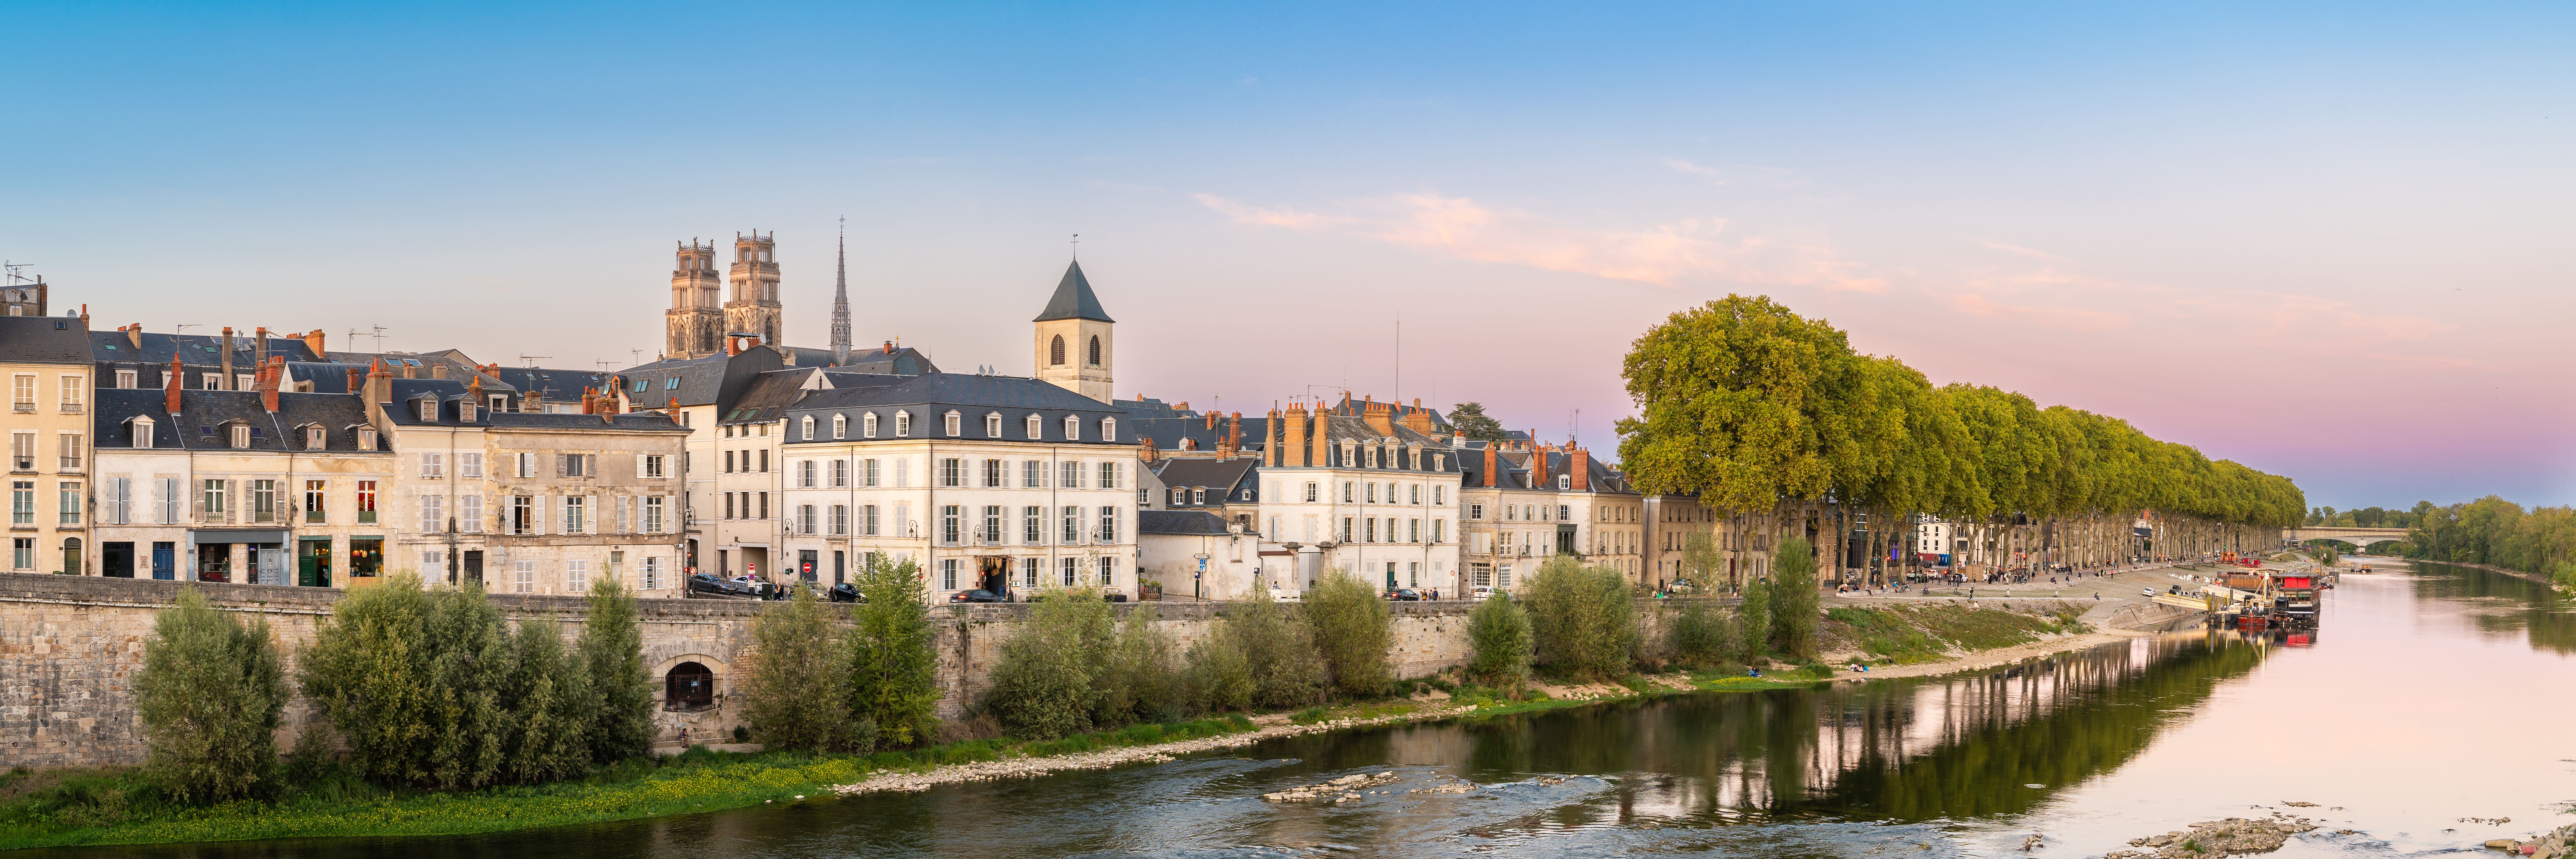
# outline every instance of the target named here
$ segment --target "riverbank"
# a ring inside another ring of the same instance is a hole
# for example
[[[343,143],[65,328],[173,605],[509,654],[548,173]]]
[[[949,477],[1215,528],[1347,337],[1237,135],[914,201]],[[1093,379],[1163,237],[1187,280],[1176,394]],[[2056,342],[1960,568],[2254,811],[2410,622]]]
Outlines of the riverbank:
[[[2543,574],[2507,568],[2495,565],[2464,562],[2405,559],[2395,559],[2401,563],[2425,563],[2464,567],[2478,569],[2541,583],[2557,590],[2564,591],[2572,590],[2568,585]]]

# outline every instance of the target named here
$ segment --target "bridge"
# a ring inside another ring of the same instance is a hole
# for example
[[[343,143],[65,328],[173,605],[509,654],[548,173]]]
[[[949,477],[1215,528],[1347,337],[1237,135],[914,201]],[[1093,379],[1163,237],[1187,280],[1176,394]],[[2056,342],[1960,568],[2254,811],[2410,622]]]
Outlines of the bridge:
[[[2358,546],[2366,550],[2372,545],[2406,540],[2410,529],[2398,528],[2328,527],[2302,527],[2286,530],[2283,537],[2296,542],[2304,542],[2312,540],[2334,540]]]

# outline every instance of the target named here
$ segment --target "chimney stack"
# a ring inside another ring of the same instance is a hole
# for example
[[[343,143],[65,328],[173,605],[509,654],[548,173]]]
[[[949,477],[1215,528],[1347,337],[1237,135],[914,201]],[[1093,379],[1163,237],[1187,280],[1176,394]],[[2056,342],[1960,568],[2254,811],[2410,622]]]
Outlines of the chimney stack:
[[[362,387],[362,372],[359,368],[352,366],[346,369],[346,380],[345,384],[346,392],[353,395],[365,393]]]
[[[1180,441],[1180,445],[1179,449],[1183,451],[1195,451],[1197,448],[1195,439],[1185,435]]]
[[[1230,415],[1228,429],[1220,441],[1220,459],[1233,459],[1238,453],[1240,448],[1241,432],[1241,419],[1239,411]]]
[[[1304,403],[1290,403],[1287,408],[1282,424],[1282,438],[1278,455],[1281,467],[1304,467],[1309,465],[1308,418]]]
[[[1281,412],[1274,401],[1274,408],[1269,411],[1267,421],[1264,426],[1265,438],[1265,449],[1262,455],[1262,464],[1267,467],[1277,467],[1281,465],[1280,452],[1284,447],[1277,435],[1284,423]]]
[[[268,363],[268,330],[263,326],[255,329],[255,337],[253,347],[256,364],[264,368]]]
[[[1534,446],[1530,452],[1529,469],[1532,488],[1553,488],[1553,480],[1550,470],[1549,452],[1543,446]]]
[[[1589,491],[1589,454],[1588,450],[1570,446],[1570,471],[1572,482],[1572,489],[1576,491]]]
[[[275,356],[261,366],[259,377],[259,388],[264,409],[272,414],[279,411],[279,390],[284,369],[284,356]]]
[[[90,323],[90,315],[85,303],[80,306],[80,312],[79,317],[83,323],[85,330]]]
[[[431,366],[430,372],[433,379],[446,379],[446,366],[442,360],[441,362],[434,362]]]
[[[1326,467],[1332,464],[1330,430],[1333,416],[1319,408],[1312,417],[1312,421],[1309,431],[1309,440],[1312,447],[1310,458],[1312,465],[1319,467]]]
[[[321,329],[315,329],[300,336],[315,360],[324,360],[326,355],[325,344],[325,332]]]
[[[882,350],[883,354],[892,355],[895,350],[890,340],[888,340],[883,342]]]
[[[374,360],[366,378],[365,389],[366,402],[371,405],[382,407],[390,404],[390,383],[392,376],[380,357]]]
[[[130,348],[139,351],[142,345],[140,336],[144,327],[139,323],[135,323],[125,329]]]
[[[220,370],[221,374],[218,387],[223,390],[236,390],[237,386],[235,381],[233,364],[234,342],[233,329],[227,326],[222,328],[222,336],[220,358]]]
[[[1434,429],[1428,411],[1422,407],[1419,398],[1415,398],[1410,408],[1404,411],[1403,419],[1404,425],[1421,434],[1430,435]]]
[[[1160,456],[1159,451],[1152,438],[1139,438],[1139,456],[1142,461],[1148,463],[1158,462]]]
[[[182,413],[182,389],[184,370],[181,360],[174,354],[165,379],[165,412],[174,415]],[[174,439],[178,428],[173,427]]]
[[[1481,481],[1481,485],[1485,487],[1497,487],[1497,473],[1499,469],[1499,460],[1495,444],[1489,442],[1484,449],[1484,466]]]

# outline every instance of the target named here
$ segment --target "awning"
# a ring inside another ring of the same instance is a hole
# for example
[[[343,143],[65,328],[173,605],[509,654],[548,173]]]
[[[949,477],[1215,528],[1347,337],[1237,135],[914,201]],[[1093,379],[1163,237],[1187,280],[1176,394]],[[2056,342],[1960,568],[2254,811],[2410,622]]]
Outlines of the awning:
[[[197,544],[220,544],[243,543],[262,544],[287,542],[287,532],[282,529],[229,529],[219,530],[197,529],[191,531],[191,542]]]

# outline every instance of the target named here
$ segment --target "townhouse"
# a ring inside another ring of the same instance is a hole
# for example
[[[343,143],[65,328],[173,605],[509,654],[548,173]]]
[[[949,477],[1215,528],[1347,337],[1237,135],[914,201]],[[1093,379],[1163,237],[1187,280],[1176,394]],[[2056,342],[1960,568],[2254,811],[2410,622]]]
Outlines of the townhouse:
[[[1263,438],[1257,523],[1266,543],[1288,553],[1290,589],[1301,592],[1314,586],[1327,572],[1355,576],[1383,588],[1436,588],[1456,593],[1461,580],[1455,519],[1460,496],[1462,463],[1447,437],[1438,436],[1427,409],[1364,401],[1349,415],[1330,408],[1310,413],[1301,403],[1273,410],[1260,428]]]
[[[1462,493],[1464,586],[1511,589],[1552,555],[1572,555],[1589,564],[1615,569],[1639,586],[1654,584],[1646,571],[1646,499],[1631,488],[1624,474],[1591,457],[1589,449],[1503,442],[1473,442],[1466,458],[1468,474]]]
[[[0,373],[9,383],[8,455],[10,571],[93,574],[97,569],[89,551],[87,503],[93,428],[90,415],[93,380],[86,316],[0,316]]]

